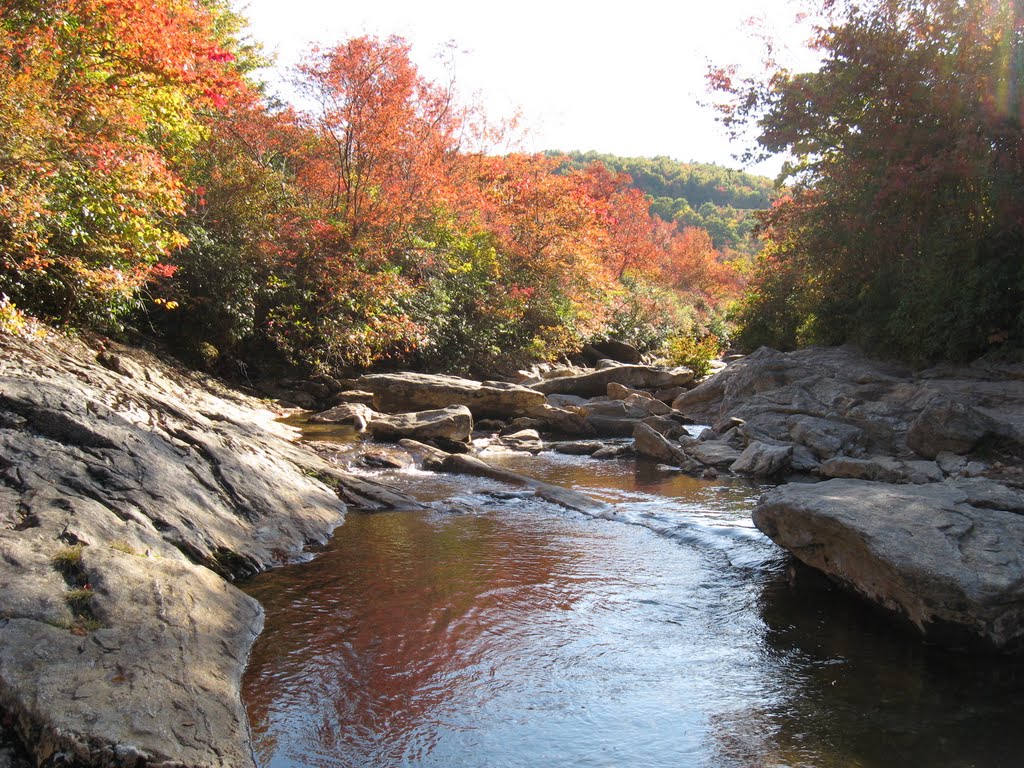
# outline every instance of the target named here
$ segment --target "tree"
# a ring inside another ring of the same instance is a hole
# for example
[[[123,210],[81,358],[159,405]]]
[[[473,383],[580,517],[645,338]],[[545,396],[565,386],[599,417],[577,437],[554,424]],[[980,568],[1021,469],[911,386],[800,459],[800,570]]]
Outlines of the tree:
[[[462,115],[454,106],[452,93],[421,77],[411,61],[409,44],[400,38],[358,37],[326,51],[315,51],[299,68],[302,89],[318,106],[307,118],[316,142],[298,176],[298,183],[322,217],[336,225],[351,249],[388,258],[406,246],[417,224],[429,218],[435,206],[445,202],[451,190],[452,162],[458,154]]]
[[[0,289],[30,310],[52,319],[110,323],[123,313],[155,264],[185,242],[174,224],[184,209],[185,193],[180,175],[204,129],[204,120],[239,83],[229,39],[216,27],[226,9],[218,3],[197,3],[186,0],[14,0],[3,5],[0,18],[0,118],[5,126],[0,143]]]
[[[855,341],[881,353],[920,359],[968,359],[1004,342],[1024,347],[1024,133],[1022,129],[1022,12],[1020,0],[879,0],[863,5],[838,0],[826,4],[827,20],[815,39],[824,61],[818,72],[795,74],[777,69],[767,81],[736,81],[731,70],[713,72],[712,85],[734,97],[724,107],[726,122],[735,125],[757,120],[760,146],[769,152],[789,151],[796,159],[785,168],[793,190],[764,217],[768,244],[745,309],[748,341],[790,346],[800,343]]]

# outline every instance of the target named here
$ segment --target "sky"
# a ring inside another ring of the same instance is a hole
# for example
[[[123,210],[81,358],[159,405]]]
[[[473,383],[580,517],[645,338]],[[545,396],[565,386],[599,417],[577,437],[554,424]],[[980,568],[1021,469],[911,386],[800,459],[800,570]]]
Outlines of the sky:
[[[784,44],[779,59],[801,69],[813,65],[814,59],[801,44],[807,33],[795,23],[801,0],[680,0],[585,2],[578,0],[509,0],[499,3],[476,0],[363,0],[357,3],[327,0],[250,0],[240,8],[250,21],[252,33],[279,62],[270,82],[278,82],[312,44],[330,45],[362,34],[403,36],[412,46],[412,58],[423,75],[446,84],[453,73],[457,92],[465,102],[478,97],[490,118],[500,119],[519,111],[527,131],[523,150],[591,150],[623,156],[668,156],[681,161],[713,162],[738,169],[744,146],[731,144],[709,105],[704,79],[709,64],[758,67],[762,47],[750,29],[750,18]],[[774,176],[782,159],[750,169]]]

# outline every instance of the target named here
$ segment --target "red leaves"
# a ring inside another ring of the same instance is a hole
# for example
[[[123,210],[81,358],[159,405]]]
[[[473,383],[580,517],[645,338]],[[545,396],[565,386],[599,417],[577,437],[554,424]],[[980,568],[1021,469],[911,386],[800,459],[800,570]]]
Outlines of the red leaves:
[[[226,63],[235,61],[236,59],[235,55],[229,52],[218,49],[212,49],[207,55],[208,60],[219,63]]]
[[[169,279],[174,275],[178,268],[174,265],[163,263],[156,263],[150,266],[150,275],[155,278]]]
[[[409,58],[409,45],[399,38],[378,39],[363,36],[326,51],[317,51],[299,67],[305,90],[322,108],[306,118],[311,134],[310,150],[301,160],[297,182],[312,204],[327,218],[334,219],[352,240],[351,246],[385,253],[403,246],[412,225],[455,196],[451,186],[457,177],[452,168],[462,116],[451,105],[451,95],[420,77]]]

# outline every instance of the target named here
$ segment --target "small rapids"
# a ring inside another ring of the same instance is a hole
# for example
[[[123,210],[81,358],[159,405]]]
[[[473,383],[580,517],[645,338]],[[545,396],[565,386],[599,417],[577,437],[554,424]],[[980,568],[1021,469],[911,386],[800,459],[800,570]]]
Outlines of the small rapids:
[[[468,510],[463,514],[403,511],[350,515],[312,562],[281,567],[244,585],[267,608],[266,628],[254,649],[243,687],[259,765],[267,767],[509,766],[709,766],[1016,766],[1024,750],[1019,710],[1024,668],[1004,661],[963,658],[931,650],[833,587],[794,565],[750,523],[750,512],[763,488],[738,479],[700,480],[639,460],[599,461],[548,452],[486,456],[488,462],[588,494],[613,506],[611,519],[592,518],[557,507],[497,481],[407,469],[366,473],[427,501]]]

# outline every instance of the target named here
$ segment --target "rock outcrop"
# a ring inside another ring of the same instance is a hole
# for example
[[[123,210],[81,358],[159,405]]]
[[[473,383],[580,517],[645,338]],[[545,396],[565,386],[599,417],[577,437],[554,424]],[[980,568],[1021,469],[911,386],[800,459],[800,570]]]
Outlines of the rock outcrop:
[[[614,365],[581,374],[551,378],[531,385],[532,388],[547,395],[573,395],[589,398],[606,395],[609,383],[616,383],[632,389],[662,389],[688,385],[694,381],[694,373],[687,368],[668,369],[638,365]]]
[[[968,454],[978,448],[1004,445],[1019,450],[1024,443],[1024,366],[1000,365],[934,368],[918,372],[868,359],[852,347],[814,348],[788,353],[762,348],[673,400],[673,407],[699,422],[713,425],[722,433],[732,426],[746,443],[757,441],[794,446],[794,469],[815,471],[815,464],[837,456],[858,457],[870,454],[907,459],[934,459],[941,453]]]
[[[929,640],[948,647],[1020,652],[1024,645],[1024,494],[989,480],[979,479],[913,486],[854,480],[836,480],[815,484],[788,484],[765,494],[753,514],[756,526],[802,561],[822,571],[869,600],[903,616]]]
[[[467,406],[475,418],[511,418],[527,415],[530,409],[545,404],[546,398],[534,389],[503,382],[479,382],[454,376],[416,373],[368,374],[355,381],[357,389],[374,393],[374,408],[379,412],[396,413],[440,409],[455,405]]]
[[[180,374],[153,356],[108,348],[99,355],[84,344],[55,337],[32,343],[0,336],[0,706],[40,765],[137,766],[253,766],[238,686],[249,648],[262,625],[262,608],[228,581],[303,555],[305,546],[323,542],[342,520],[346,506],[338,494],[376,506],[396,497],[340,470],[292,440],[296,436],[261,403],[204,380]]]

